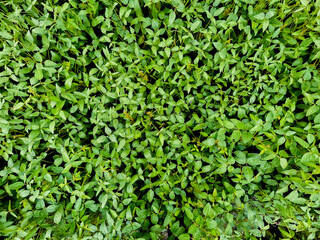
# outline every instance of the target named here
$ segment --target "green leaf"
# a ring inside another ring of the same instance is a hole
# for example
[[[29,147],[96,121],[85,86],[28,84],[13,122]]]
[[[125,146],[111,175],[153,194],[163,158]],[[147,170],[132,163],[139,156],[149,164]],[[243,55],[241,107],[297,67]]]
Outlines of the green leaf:
[[[173,218],[172,217],[170,214],[167,214],[164,220],[164,227],[170,224]]]
[[[189,233],[194,235],[195,234],[199,231],[199,228],[193,224],[192,224],[189,229],[188,232]]]
[[[253,177],[253,172],[251,168],[251,167],[246,166],[244,167],[243,168],[244,175],[247,181],[250,182],[252,181]]]
[[[235,126],[234,125],[231,121],[224,121],[224,127],[226,127],[228,129],[234,129]]]
[[[73,78],[71,77],[72,78],[68,78],[65,82],[66,89],[70,89],[71,87]]]
[[[169,15],[169,21],[168,26],[171,26],[174,22],[176,18],[176,15],[174,11],[172,9]]]
[[[147,194],[147,197],[149,202],[153,202],[152,201],[154,197],[154,191],[151,189],[150,189]]]
[[[41,80],[43,78],[43,74],[42,69],[36,69],[35,71],[35,75],[34,75],[36,80]]]
[[[300,0],[302,5],[305,6],[309,6],[307,5],[311,2],[308,0]]]
[[[311,134],[308,134],[307,137],[308,144],[312,144],[315,140],[315,136]]]
[[[299,137],[295,136],[294,137],[294,138],[302,147],[307,148],[309,147],[309,144],[305,141]]]
[[[52,182],[52,176],[48,173],[44,175],[44,179],[50,182]]]
[[[211,205],[208,203],[207,203],[204,208],[203,211],[203,212],[205,216],[209,215],[209,214],[211,210]]]
[[[284,144],[286,140],[285,137],[282,137],[278,139],[277,143],[279,146],[283,144],[283,142]]]
[[[246,143],[247,143],[252,139],[253,135],[252,133],[248,132],[244,132],[242,135],[243,142]]]
[[[199,28],[202,22],[199,20],[197,22],[196,20],[193,24],[192,22],[191,29],[189,30],[193,31],[194,31],[194,30]]]
[[[186,233],[182,234],[177,238],[180,240],[190,240],[190,235]]]
[[[94,19],[93,18],[92,25],[94,27],[98,25],[104,21],[105,20],[104,16],[100,16],[102,15],[99,16]]]
[[[62,146],[61,151],[62,157],[64,161],[69,162],[70,162],[70,160],[67,150],[63,147]]]
[[[213,146],[214,144],[215,146],[215,142],[216,140],[212,138],[210,138],[206,140],[202,143],[205,145],[209,147]]]
[[[117,148],[117,152],[121,152],[119,151],[125,146],[126,142],[125,138],[124,140],[123,138],[119,143],[118,147]]]
[[[224,12],[225,8],[226,7],[223,7],[219,8],[215,11],[213,15],[215,16],[219,16],[220,15]]]
[[[170,48],[166,47],[165,50],[165,52],[168,58],[170,58],[171,51]]]
[[[284,170],[288,165],[288,163],[286,159],[284,158],[280,158],[280,165]]]
[[[143,15],[140,5],[139,0],[131,0],[130,3],[130,5],[131,3],[137,15],[137,17],[143,17]]]
[[[133,189],[134,191],[133,186],[134,185],[130,184],[127,186],[127,193],[130,193],[128,194],[133,193]]]
[[[301,198],[299,198],[298,195],[299,195],[297,190],[295,190],[293,191],[285,198],[292,202],[298,204],[303,204],[308,200]]]
[[[76,211],[79,211],[82,203],[82,199],[80,198],[78,198],[75,203],[74,208]]]
[[[260,230],[258,229],[251,229],[250,232],[251,233],[255,236],[260,238],[262,235]]]
[[[30,32],[31,31],[27,31],[26,38],[26,40],[30,42],[31,43],[35,42],[34,41],[33,37]]]
[[[317,115],[314,119],[314,122],[318,124],[320,124],[320,113],[318,114]]]
[[[63,214],[64,210],[63,212],[63,208],[62,205],[54,215],[54,222],[55,224],[59,224],[62,218]]]
[[[213,42],[214,47],[218,50],[220,51],[223,47],[222,43],[220,42]]]
[[[101,208],[104,208],[108,200],[108,194],[104,194],[101,199],[100,201],[101,203]]]
[[[129,225],[127,225],[122,229],[122,233],[126,234],[132,232],[133,231],[133,227],[130,223]]]
[[[302,156],[301,161],[304,165],[309,166],[314,166],[317,162],[318,164],[319,158],[320,157],[316,154],[309,152],[307,153],[306,153]]]
[[[273,17],[274,15],[275,17],[276,12],[274,11],[268,11],[265,16],[268,20],[269,19]]]
[[[308,109],[308,110],[306,114],[306,116],[309,116],[319,111],[320,107],[315,105],[314,105],[312,106]]]
[[[265,17],[265,13],[260,13],[254,16],[256,19],[261,20],[265,19],[266,15]]]
[[[55,125],[55,121],[52,121],[49,125],[49,131],[53,134],[54,133]]]
[[[184,209],[187,216],[190,220],[194,220],[193,219],[194,216],[190,208],[186,207]]]
[[[106,136],[101,136],[97,138],[97,143],[102,143],[106,140]]]
[[[22,102],[18,103],[13,106],[13,111],[15,111],[23,107],[24,103]]]
[[[46,4],[42,3],[41,3],[48,11],[53,12],[53,8],[50,6]]]
[[[14,37],[10,34],[8,34],[10,33],[5,30],[4,30],[0,32],[0,36],[7,39],[11,39]]]
[[[22,187],[23,185],[24,187],[24,183],[22,182],[15,182],[17,183],[10,184],[8,188],[11,190],[16,190],[16,191]]]

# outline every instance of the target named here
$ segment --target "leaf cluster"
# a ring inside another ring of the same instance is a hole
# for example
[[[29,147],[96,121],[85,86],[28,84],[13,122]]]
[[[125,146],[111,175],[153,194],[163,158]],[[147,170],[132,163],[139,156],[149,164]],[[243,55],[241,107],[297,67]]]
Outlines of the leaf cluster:
[[[9,0],[0,3],[0,235],[9,239],[180,239],[320,239],[319,135],[320,121],[320,76],[319,72],[320,46],[320,1],[240,0],[73,0],[65,1],[55,0],[33,1]]]

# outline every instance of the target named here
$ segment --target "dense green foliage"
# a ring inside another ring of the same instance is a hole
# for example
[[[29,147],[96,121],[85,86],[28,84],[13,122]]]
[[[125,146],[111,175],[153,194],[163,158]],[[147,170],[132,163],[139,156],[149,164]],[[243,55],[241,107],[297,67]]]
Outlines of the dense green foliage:
[[[7,239],[153,239],[246,239],[320,239],[319,131],[320,125],[320,75],[318,70],[320,54],[320,1],[248,0],[73,0],[65,1],[49,0],[6,0],[0,2],[0,234]]]

